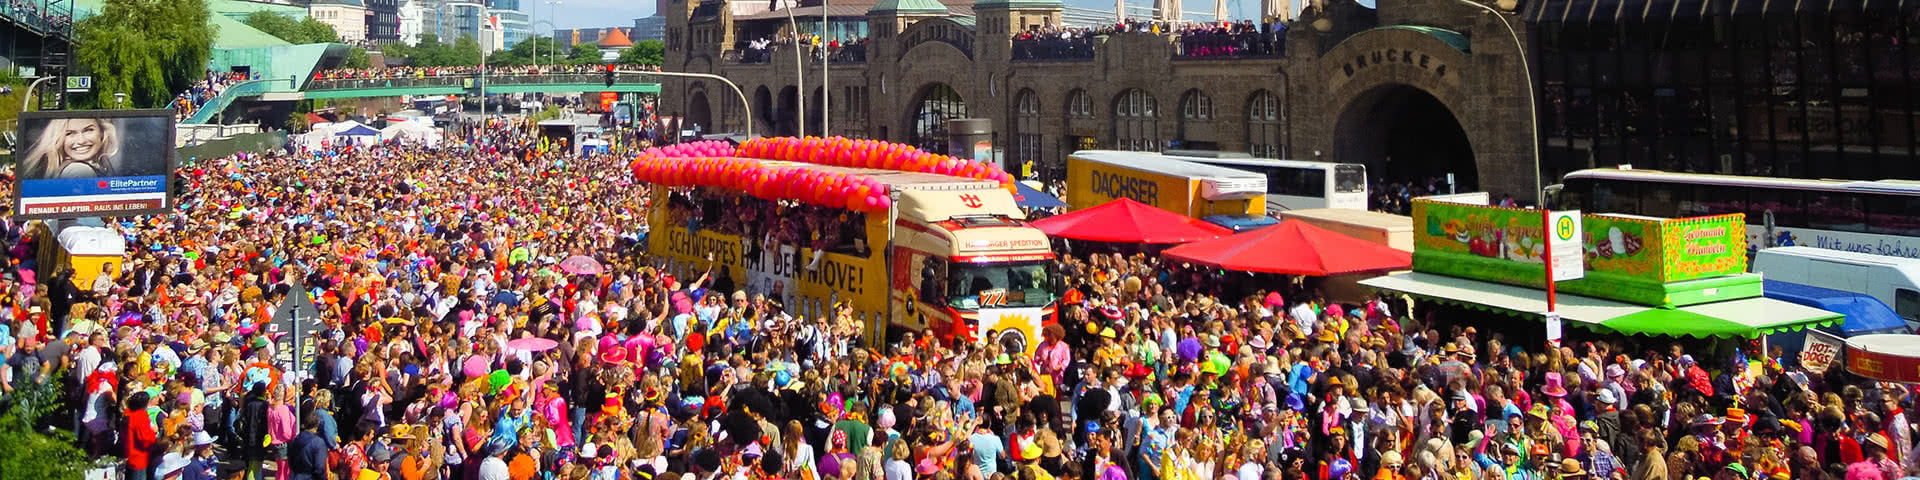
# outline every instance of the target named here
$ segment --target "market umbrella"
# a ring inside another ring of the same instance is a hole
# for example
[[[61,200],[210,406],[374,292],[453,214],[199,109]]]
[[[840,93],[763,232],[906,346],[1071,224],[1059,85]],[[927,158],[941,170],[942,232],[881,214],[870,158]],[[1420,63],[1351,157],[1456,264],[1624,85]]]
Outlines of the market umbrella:
[[[512,340],[507,343],[508,348],[520,351],[531,352],[537,352],[549,350],[558,347],[558,342],[550,339],[533,337]]]
[[[561,270],[573,275],[596,275],[604,272],[604,270],[600,263],[590,257],[582,255],[578,255],[569,257],[559,263]]]
[[[1227,229],[1126,198],[1120,198],[1101,205],[1035,221],[1030,224],[1050,236],[1086,241],[1170,244],[1217,238],[1232,233]]]
[[[356,124],[349,128],[336,132],[336,135],[343,136],[378,136],[380,132],[368,126]]]
[[[1015,200],[1019,207],[1030,208],[1061,208],[1069,205],[1057,197],[1029,186],[1024,183],[1016,182]]]
[[[1411,253],[1320,228],[1299,220],[1288,220],[1279,224],[1226,237],[1176,246],[1163,252],[1168,258],[1236,271],[1315,276],[1324,276],[1351,273],[1408,269],[1411,265]]]

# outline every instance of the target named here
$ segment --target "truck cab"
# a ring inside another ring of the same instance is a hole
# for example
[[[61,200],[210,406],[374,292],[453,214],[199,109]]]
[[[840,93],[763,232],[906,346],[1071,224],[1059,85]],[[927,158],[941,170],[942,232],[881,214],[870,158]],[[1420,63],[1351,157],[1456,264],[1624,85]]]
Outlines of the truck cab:
[[[1056,321],[1054,258],[1046,235],[1028,224],[1009,192],[994,185],[897,185],[900,191],[892,258],[894,323],[898,326],[932,334],[944,340],[997,342],[1009,351],[1032,352],[1038,346],[1040,328]]]

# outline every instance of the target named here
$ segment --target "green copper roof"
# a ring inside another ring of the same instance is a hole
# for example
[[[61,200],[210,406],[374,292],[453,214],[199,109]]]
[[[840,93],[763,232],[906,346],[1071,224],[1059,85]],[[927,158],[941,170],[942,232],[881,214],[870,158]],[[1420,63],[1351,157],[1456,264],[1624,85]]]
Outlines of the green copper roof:
[[[974,3],[975,8],[998,8],[1021,9],[1063,9],[1065,6],[1063,1],[1059,0],[978,0]]]
[[[937,0],[881,0],[870,9],[868,13],[927,14],[938,14],[943,15],[949,13],[948,8]]]

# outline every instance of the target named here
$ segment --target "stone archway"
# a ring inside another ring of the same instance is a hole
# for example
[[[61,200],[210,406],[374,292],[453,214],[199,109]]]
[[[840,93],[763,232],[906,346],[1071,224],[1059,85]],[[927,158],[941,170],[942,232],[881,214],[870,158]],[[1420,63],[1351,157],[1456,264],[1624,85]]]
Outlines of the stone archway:
[[[754,90],[752,111],[755,118],[755,125],[760,131],[747,133],[754,134],[766,134],[777,131],[775,124],[776,114],[772,94],[769,88],[763,85]]]
[[[696,91],[691,95],[686,115],[686,124],[690,130],[694,126],[698,126],[701,132],[716,133],[723,131],[718,124],[717,126],[713,121],[709,100],[704,91]]]
[[[1440,99],[1422,89],[1405,84],[1389,83],[1376,86],[1358,95],[1340,112],[1334,127],[1336,161],[1366,164],[1371,177],[1389,181],[1421,181],[1453,174],[1460,192],[1478,190],[1478,169],[1472,144],[1459,119]]]
[[[907,122],[910,127],[908,142],[921,150],[941,154],[948,154],[947,120],[968,117],[968,106],[959,92],[946,83],[935,83],[923,87],[910,106],[912,113]]]
[[[1370,180],[1423,182],[1453,173],[1459,190],[1522,193],[1531,188],[1523,173],[1530,165],[1526,110],[1514,111],[1515,99],[1524,108],[1525,82],[1506,76],[1507,62],[1504,57],[1475,58],[1472,41],[1459,32],[1434,27],[1411,25],[1388,25],[1357,33],[1329,49],[1319,60],[1317,69],[1323,94],[1318,106],[1320,124],[1307,126],[1322,135],[1320,146],[1310,151],[1315,159],[1366,164]]]

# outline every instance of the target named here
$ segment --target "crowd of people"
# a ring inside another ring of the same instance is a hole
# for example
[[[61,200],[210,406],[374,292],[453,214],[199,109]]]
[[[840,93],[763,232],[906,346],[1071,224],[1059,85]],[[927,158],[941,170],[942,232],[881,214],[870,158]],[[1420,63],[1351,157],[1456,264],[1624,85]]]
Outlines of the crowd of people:
[[[1100,28],[1071,27],[1054,25],[1034,26],[1015,34],[1012,42],[1014,60],[1055,60],[1092,59],[1094,54],[1094,38],[1099,36],[1132,33],[1175,36],[1174,57],[1225,57],[1278,56],[1284,54],[1285,24],[1267,24],[1246,20],[1235,22],[1180,23],[1131,20]]]
[[[313,80],[352,80],[422,78],[448,76],[467,76],[477,74],[481,67],[472,66],[422,67],[401,66],[376,68],[340,68],[314,72]],[[566,64],[505,66],[489,66],[486,70],[489,75],[589,74],[604,72],[608,64]],[[613,64],[617,69],[631,71],[659,71],[658,65]]]
[[[1892,480],[1920,475],[1912,386],[1864,381],[1836,368],[1819,375],[1750,342],[1652,339],[1572,332],[1563,346],[1509,318],[1393,297],[1329,300],[1309,280],[1221,273],[1139,255],[1064,253],[1054,264],[1058,313],[1031,352],[927,330],[868,340],[846,303],[814,319],[787,314],[778,292],[753,291],[711,262],[673,267],[645,252],[650,189],[633,181],[624,158],[543,151],[524,123],[493,119],[452,128],[442,150],[396,144],[240,155],[185,164],[186,192],[173,215],[110,220],[134,247],[121,262],[87,282],[31,253],[45,239],[0,218],[12,265],[0,282],[0,404],[20,389],[52,383],[64,390],[72,412],[60,422],[92,454],[122,458],[126,478],[431,479],[1159,480],[1539,479]],[[317,308],[310,360],[294,349],[276,313],[287,295],[309,295]],[[748,230],[726,205],[706,208],[689,198],[667,218]]]
[[[187,90],[177,95],[171,105],[175,112],[177,119],[184,119],[191,115],[207,102],[216,97],[228,87],[251,79],[248,74],[236,72],[218,72],[209,70],[201,81],[197,82]]]
[[[822,43],[823,37],[816,34],[801,35],[800,43],[809,47],[807,54],[818,60],[823,58],[834,63],[861,63],[866,61],[866,51],[868,39],[866,37],[829,39]],[[736,42],[735,48],[738,63],[756,64],[773,62],[773,47],[777,45],[793,45],[795,40],[790,36],[783,34],[778,38],[768,36]]]

